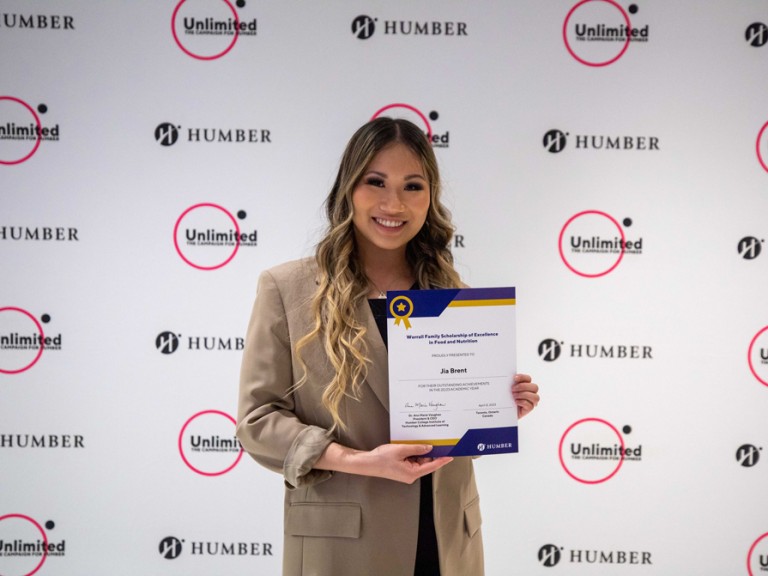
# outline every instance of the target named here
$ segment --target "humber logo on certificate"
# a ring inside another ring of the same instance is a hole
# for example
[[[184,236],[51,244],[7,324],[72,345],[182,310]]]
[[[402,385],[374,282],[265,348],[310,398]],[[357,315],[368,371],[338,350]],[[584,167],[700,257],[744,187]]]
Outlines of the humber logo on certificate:
[[[387,326],[389,358],[390,434],[392,443],[428,444],[434,446],[429,456],[466,456],[518,452],[517,409],[509,389],[516,370],[515,287],[455,289],[392,291],[387,292]]]

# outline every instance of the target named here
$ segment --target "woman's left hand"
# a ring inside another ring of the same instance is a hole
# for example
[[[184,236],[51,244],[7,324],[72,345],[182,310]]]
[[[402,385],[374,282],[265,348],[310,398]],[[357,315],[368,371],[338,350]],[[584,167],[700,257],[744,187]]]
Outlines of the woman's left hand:
[[[537,384],[533,383],[531,377],[525,374],[516,374],[511,388],[513,397],[517,406],[518,414],[518,418],[521,418],[533,410],[539,402],[540,398],[538,392],[539,388]]]

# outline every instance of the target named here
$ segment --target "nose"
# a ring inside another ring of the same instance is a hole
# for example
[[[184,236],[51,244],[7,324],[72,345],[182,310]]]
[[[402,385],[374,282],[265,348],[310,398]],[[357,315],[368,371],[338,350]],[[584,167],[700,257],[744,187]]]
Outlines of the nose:
[[[405,207],[400,195],[400,191],[394,187],[386,186],[388,187],[383,188],[380,197],[380,209],[386,213],[395,214],[405,211]]]

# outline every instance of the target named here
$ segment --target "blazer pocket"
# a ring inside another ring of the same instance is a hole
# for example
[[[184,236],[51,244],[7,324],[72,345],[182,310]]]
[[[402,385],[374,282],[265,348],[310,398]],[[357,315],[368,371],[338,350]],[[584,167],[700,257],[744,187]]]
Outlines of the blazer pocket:
[[[359,538],[361,530],[361,519],[362,515],[361,506],[355,503],[291,503],[288,509],[285,526],[286,534],[293,536]]]
[[[480,511],[479,498],[477,498],[464,508],[464,523],[467,534],[471,537],[480,529],[482,522],[481,514]]]

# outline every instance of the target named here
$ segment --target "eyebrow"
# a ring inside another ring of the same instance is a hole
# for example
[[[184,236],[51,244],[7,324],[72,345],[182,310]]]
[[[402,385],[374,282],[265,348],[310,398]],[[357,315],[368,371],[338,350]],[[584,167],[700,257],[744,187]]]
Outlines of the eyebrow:
[[[408,180],[416,178],[421,179],[425,181],[428,180],[423,175],[419,174],[406,175],[405,180]],[[388,178],[388,175],[382,172],[377,171],[373,170],[369,170],[365,175],[375,174],[384,178]]]

